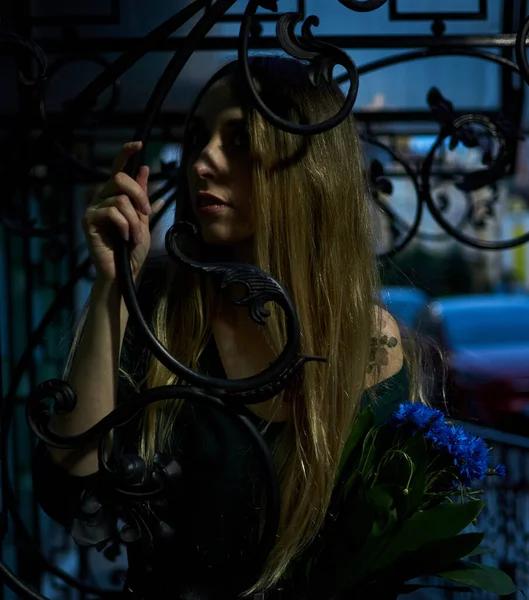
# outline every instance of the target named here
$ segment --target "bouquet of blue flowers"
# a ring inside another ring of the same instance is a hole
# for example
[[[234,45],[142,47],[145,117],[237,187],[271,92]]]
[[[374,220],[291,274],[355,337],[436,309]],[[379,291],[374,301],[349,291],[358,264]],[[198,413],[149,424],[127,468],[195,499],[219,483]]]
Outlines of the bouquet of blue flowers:
[[[479,497],[483,492],[474,485],[490,475],[505,476],[505,466],[490,467],[490,450],[483,439],[471,435],[462,427],[450,423],[440,411],[418,403],[401,404],[386,424],[375,428],[372,408],[365,409],[359,416],[344,449],[328,517],[318,539],[307,554],[303,555],[294,564],[290,576],[300,585],[310,590],[309,598],[332,600],[355,597],[391,598],[419,587],[407,583],[416,578],[429,575],[445,579],[438,587],[450,586],[465,592],[475,587],[505,596],[517,591],[512,581],[503,571],[474,562],[470,557],[485,552],[480,546],[485,534],[466,530],[475,524],[484,503]]]

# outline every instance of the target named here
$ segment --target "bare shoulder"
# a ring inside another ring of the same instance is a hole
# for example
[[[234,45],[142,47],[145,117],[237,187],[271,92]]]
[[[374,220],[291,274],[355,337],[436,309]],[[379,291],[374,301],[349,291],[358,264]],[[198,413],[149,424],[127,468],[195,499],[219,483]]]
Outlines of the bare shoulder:
[[[390,313],[378,305],[375,309],[375,332],[372,338],[371,352],[366,381],[366,388],[370,387],[390,377],[400,371],[403,365],[404,358],[400,331],[397,323]]]

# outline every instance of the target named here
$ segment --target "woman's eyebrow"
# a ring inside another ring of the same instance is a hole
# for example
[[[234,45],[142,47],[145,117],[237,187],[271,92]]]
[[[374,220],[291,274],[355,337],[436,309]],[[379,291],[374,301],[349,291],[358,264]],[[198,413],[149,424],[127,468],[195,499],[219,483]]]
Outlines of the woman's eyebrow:
[[[221,123],[222,129],[231,129],[239,127],[247,122],[243,116],[230,118],[225,121]],[[204,118],[198,115],[193,115],[188,122],[188,128],[190,129],[198,127],[206,128],[206,122]]]
[[[230,119],[229,119],[224,122],[224,126],[228,128],[234,128],[240,126],[241,124],[245,124],[245,120],[244,117],[235,117]]]

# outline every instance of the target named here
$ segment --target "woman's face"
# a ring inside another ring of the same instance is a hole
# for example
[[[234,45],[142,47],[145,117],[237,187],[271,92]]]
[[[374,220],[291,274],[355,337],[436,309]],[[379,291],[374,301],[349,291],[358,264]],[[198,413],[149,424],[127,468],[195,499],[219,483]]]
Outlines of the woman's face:
[[[201,229],[202,237],[205,243],[215,246],[231,246],[236,255],[238,249],[247,246],[253,235],[251,215],[251,163],[243,110],[230,88],[229,81],[226,77],[216,82],[203,97],[189,123],[186,152],[189,157],[186,169],[192,207]]]

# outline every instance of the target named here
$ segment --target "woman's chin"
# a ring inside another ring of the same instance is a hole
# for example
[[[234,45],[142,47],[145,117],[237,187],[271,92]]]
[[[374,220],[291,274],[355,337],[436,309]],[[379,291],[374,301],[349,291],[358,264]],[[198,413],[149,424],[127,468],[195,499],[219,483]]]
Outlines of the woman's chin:
[[[222,227],[201,227],[201,234],[203,242],[208,245],[214,247],[234,247],[251,242],[252,236],[248,235],[242,235]]]
[[[216,235],[210,232],[203,231],[202,232],[202,238],[204,243],[209,246],[214,247],[224,248],[232,246],[235,243],[233,239],[228,236],[224,236]]]
[[[206,253],[210,259],[217,260],[231,260],[247,262],[251,262],[253,245],[253,236],[238,236],[225,234],[223,235],[218,232],[214,232],[203,227],[202,232],[202,239],[205,247]]]

